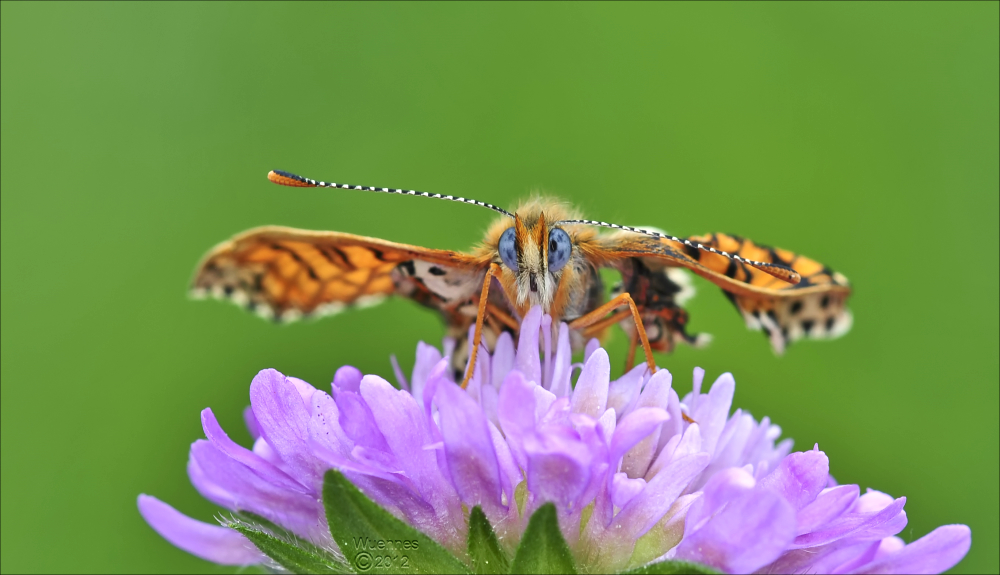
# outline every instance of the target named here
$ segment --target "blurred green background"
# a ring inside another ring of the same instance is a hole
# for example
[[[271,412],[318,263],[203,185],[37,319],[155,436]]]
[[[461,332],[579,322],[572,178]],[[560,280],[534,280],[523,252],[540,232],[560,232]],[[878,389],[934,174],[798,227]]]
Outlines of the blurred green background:
[[[266,224],[346,231],[437,248],[466,248],[478,241],[492,214],[463,205],[373,194],[280,188],[265,181],[268,169],[286,169],[321,179],[466,195],[507,206],[538,188],[581,205],[588,218],[662,227],[680,235],[726,231],[805,253],[845,273],[855,284],[853,332],[834,343],[803,342],[776,359],[763,336],[746,331],[729,303],[705,281],[690,308],[693,330],[715,334],[711,347],[657,358],[685,392],[694,366],[736,374],[736,405],[778,422],[801,450],[820,443],[838,480],[908,497],[908,542],[945,523],[967,523],[973,530],[972,551],[955,572],[998,572],[998,316],[998,212],[998,3],[604,4],[2,4],[2,571],[7,572],[229,572],[172,548],[140,520],[135,495],[150,493],[196,517],[210,521],[215,509],[191,488],[185,472],[188,445],[201,436],[198,411],[209,405],[236,440],[249,442],[241,417],[252,375],[269,366],[325,386],[344,362],[388,377],[391,352],[409,369],[417,340],[437,342],[444,331],[435,316],[403,300],[313,323],[274,326],[223,303],[188,301],[185,290],[195,264],[207,248],[245,228]],[[626,339],[617,331],[608,342],[612,357],[624,358]]]

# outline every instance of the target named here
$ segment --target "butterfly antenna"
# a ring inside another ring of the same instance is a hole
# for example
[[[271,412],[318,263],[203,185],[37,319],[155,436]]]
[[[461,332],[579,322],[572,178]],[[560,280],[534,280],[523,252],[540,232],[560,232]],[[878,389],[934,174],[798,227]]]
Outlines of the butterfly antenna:
[[[285,171],[273,170],[268,173],[268,178],[271,182],[281,185],[296,187],[319,187],[345,189],[404,195],[447,200],[465,203],[487,208],[511,218],[515,218],[513,214],[495,205],[469,198],[409,190],[357,185],[318,181],[300,176]]]
[[[654,231],[593,220],[575,219],[556,222],[556,224],[582,224],[621,230],[645,235],[661,239],[665,239],[680,243],[686,246],[716,254],[751,266],[773,276],[793,284],[797,284],[801,281],[801,277],[797,272],[786,266],[747,259],[740,256],[716,249],[710,246],[706,246],[701,243]]]

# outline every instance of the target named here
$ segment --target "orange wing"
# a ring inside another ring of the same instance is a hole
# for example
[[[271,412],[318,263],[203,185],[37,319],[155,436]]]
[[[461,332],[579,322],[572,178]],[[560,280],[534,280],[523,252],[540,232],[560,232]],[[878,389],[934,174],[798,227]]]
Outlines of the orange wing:
[[[618,258],[638,258],[653,270],[668,267],[685,267],[719,286],[738,309],[750,329],[764,330],[777,354],[783,352],[788,343],[804,338],[824,339],[838,337],[850,329],[852,317],[845,303],[852,290],[846,277],[813,260],[782,249],[767,247],[733,235],[713,234],[688,238],[693,243],[738,255],[746,259],[789,267],[802,276],[798,284],[788,283],[761,270],[718,254],[708,252],[674,241],[624,232],[599,240],[592,249],[594,258],[613,266]]]
[[[371,305],[394,293],[401,293],[429,306],[440,308],[463,297],[480,283],[486,266],[473,256],[457,252],[424,248],[344,233],[312,231],[273,226],[267,226],[247,231],[213,248],[200,263],[192,284],[192,293],[197,297],[212,296],[231,300],[263,317],[284,321],[339,312],[346,307]]]

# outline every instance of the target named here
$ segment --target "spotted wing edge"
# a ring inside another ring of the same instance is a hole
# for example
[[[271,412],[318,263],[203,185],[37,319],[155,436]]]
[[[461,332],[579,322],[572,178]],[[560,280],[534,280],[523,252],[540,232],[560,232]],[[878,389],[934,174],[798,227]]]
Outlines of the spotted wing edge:
[[[189,294],[193,299],[211,298],[230,301],[238,306],[254,313],[262,318],[282,323],[290,322],[307,317],[316,318],[337,314],[349,308],[365,308],[379,304],[395,292],[391,290],[380,293],[361,296],[349,302],[330,302],[304,314],[295,308],[276,313],[271,305],[254,304],[249,294],[240,290],[227,291],[223,286],[217,285],[209,289],[199,285],[199,279],[203,277],[207,264],[220,256],[236,253],[248,243],[253,242],[286,240],[300,242],[333,244],[337,246],[360,246],[375,250],[377,260],[393,253],[393,260],[383,260],[387,264],[397,264],[414,260],[478,273],[489,265],[476,256],[461,252],[428,248],[342,232],[307,230],[281,226],[261,226],[244,231],[216,245],[201,258],[190,283]]]
[[[853,316],[846,307],[846,301],[852,291],[850,285],[830,284],[799,286],[790,284],[779,289],[757,286],[728,277],[705,266],[681,251],[673,248],[666,242],[624,233],[602,237],[584,248],[589,259],[601,266],[614,267],[615,261],[626,258],[652,259],[668,266],[686,268],[720,287],[742,316],[748,329],[765,332],[776,355],[782,355],[789,343],[805,338],[816,339],[834,339],[847,333],[853,325]],[[823,313],[823,322],[793,316],[804,312],[808,317]],[[833,302],[829,312],[824,310]]]
[[[584,247],[586,253],[591,260],[608,267],[616,260],[626,258],[648,258],[657,260],[668,266],[684,267],[710,281],[725,291],[738,296],[760,299],[795,297],[820,293],[841,293],[846,295],[851,293],[851,286],[830,284],[798,287],[791,285],[782,289],[777,289],[755,286],[729,277],[707,267],[680,251],[674,249],[665,243],[641,237],[623,239],[616,234],[602,238],[593,244]],[[632,237],[636,234],[626,234]]]

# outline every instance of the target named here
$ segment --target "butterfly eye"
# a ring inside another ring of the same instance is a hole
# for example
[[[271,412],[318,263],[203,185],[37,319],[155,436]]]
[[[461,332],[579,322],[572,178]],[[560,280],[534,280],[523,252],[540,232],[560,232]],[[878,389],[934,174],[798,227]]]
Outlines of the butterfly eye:
[[[499,240],[498,249],[501,259],[508,268],[515,272],[518,270],[515,232],[515,228],[511,227],[504,231]]]
[[[559,228],[553,228],[549,234],[548,261],[548,267],[549,271],[557,271],[563,267],[568,261],[570,257],[572,249],[572,243],[568,234],[563,230]]]

